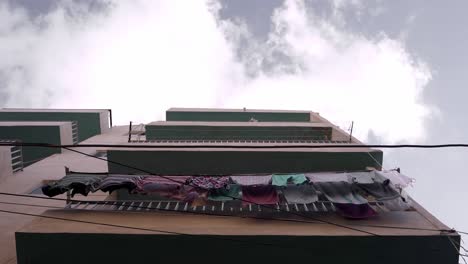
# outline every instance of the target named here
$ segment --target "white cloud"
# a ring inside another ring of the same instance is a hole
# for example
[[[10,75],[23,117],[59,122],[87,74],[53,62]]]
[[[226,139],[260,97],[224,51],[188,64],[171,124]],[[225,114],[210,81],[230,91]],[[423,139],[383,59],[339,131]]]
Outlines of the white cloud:
[[[170,0],[109,1],[110,7],[102,13],[87,13],[85,7],[66,2],[50,13],[32,22],[22,10],[11,10],[4,4],[0,6],[0,58],[0,83],[4,82],[10,95],[6,106],[13,107],[36,106],[113,108],[117,123],[124,124],[131,120],[146,122],[161,118],[164,110],[171,106],[272,108],[277,109],[311,109],[340,124],[356,121],[358,135],[365,138],[369,129],[392,142],[405,139],[414,140],[424,137],[423,121],[431,110],[420,101],[420,95],[431,76],[427,66],[410,56],[402,43],[382,35],[372,39],[346,32],[340,27],[306,12],[302,1],[288,1],[272,15],[273,30],[266,41],[260,42],[251,35],[245,22],[221,21],[217,14],[219,4],[200,0],[182,1]]]

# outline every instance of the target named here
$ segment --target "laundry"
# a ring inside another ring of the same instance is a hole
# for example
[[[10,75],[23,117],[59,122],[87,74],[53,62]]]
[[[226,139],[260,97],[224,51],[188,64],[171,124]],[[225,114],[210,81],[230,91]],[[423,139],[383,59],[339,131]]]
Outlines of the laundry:
[[[100,184],[105,175],[95,174],[88,174],[72,173],[74,174],[69,174],[60,180],[49,184],[42,187],[42,191],[44,195],[51,197],[62,194],[68,191],[71,191],[71,195],[80,194],[87,196],[89,192],[93,192],[97,191]]]
[[[255,186],[242,186],[242,198],[243,204],[260,204],[265,205],[274,204],[278,203],[279,199],[275,187],[270,185],[259,185]]]
[[[355,219],[359,219],[368,218],[376,215],[376,212],[371,208],[369,204],[351,204],[347,203],[345,204],[337,203],[332,204],[337,208],[338,213],[340,213],[343,217]]]
[[[243,176],[230,176],[230,177],[233,182],[243,186],[262,185],[266,185],[270,183],[272,178],[272,175],[247,175]]]
[[[344,173],[307,173],[306,176],[310,181],[314,183],[327,182],[349,182],[349,179],[348,174]]]
[[[283,189],[282,188],[282,193],[288,203],[308,204],[311,203],[318,201],[318,197],[317,193],[315,189],[312,185],[306,184],[302,185],[290,185]]]
[[[279,186],[285,186],[288,184],[301,184],[307,181],[307,179],[304,174],[273,174],[272,177],[272,185]]]
[[[217,201],[228,201],[238,199],[242,198],[241,197],[241,186],[236,184],[230,184],[226,186],[226,187],[218,189],[214,189],[210,190],[208,198],[208,200]]]
[[[320,182],[313,184],[316,189],[322,193],[330,201],[334,203],[345,204],[367,204],[368,202],[364,197],[360,195],[358,191],[354,185],[347,182]]]
[[[377,201],[390,200],[400,197],[400,194],[390,186],[390,181],[388,180],[383,181],[385,182],[375,182],[371,184],[355,184],[361,189],[368,194],[376,198]]]
[[[353,183],[370,184],[374,183],[375,179],[375,171],[366,171],[364,172],[355,172],[347,173],[349,182]]]
[[[101,183],[98,188],[102,191],[111,193],[116,190],[119,189],[125,189],[129,191],[127,192],[132,192],[137,186],[137,182],[142,179],[143,179],[144,176],[131,175],[110,175],[105,178]]]
[[[395,170],[391,170],[387,171],[376,171],[376,175],[382,177],[380,178],[389,179],[391,183],[395,186],[399,188],[404,188],[413,183],[415,179],[410,178],[403,174],[402,174]]]
[[[140,193],[159,193],[164,196],[171,195],[179,189],[181,185],[185,184],[185,183],[191,176],[148,176],[143,178],[136,181],[136,191]]]
[[[190,184],[193,186],[208,190],[211,189],[215,189],[222,188],[228,184],[230,180],[230,178],[226,176],[194,176],[189,179]]]

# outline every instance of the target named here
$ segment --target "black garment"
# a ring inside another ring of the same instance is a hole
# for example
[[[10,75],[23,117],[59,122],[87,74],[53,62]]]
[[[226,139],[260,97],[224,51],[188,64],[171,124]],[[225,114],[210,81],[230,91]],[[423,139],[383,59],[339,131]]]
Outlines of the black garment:
[[[70,190],[72,191],[72,196],[78,193],[83,195],[87,196],[89,192],[94,192],[98,190],[97,188],[103,179],[103,175],[86,174],[72,173],[74,174],[69,174],[60,180],[49,184],[42,187],[42,193],[50,197],[62,194]]]
[[[143,178],[143,176],[129,175],[113,175],[105,178],[101,183],[98,188],[99,189],[104,192],[108,192],[111,193],[116,190],[119,189],[127,189],[129,193],[133,191],[137,186],[137,181]]]

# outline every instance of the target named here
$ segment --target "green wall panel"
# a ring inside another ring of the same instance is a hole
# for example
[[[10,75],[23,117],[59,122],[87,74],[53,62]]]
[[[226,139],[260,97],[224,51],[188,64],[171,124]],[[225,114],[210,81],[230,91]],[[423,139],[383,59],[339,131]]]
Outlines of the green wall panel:
[[[248,122],[252,117],[258,121],[263,122],[310,122],[310,113],[306,112],[282,112],[278,113],[270,112],[217,112],[189,111],[171,111],[167,110],[166,113],[166,121],[208,121],[231,122]]]
[[[101,133],[100,122],[100,116],[98,112],[90,113],[78,113],[56,112],[0,112],[0,121],[78,121],[78,129],[79,141],[82,141],[91,137],[97,135]]]
[[[146,125],[146,139],[151,140],[330,140],[332,135],[332,127],[283,127],[273,126],[269,127],[259,126],[199,126],[195,125],[191,126],[161,125]]]
[[[41,142],[39,143],[61,144],[60,133],[60,128],[58,125],[56,126],[0,126],[0,139],[5,139],[20,140],[25,143],[34,143]],[[49,156],[53,154],[60,153],[62,149],[56,148],[34,147],[23,147],[22,149],[24,166],[27,166],[41,159]]]
[[[373,264],[413,264],[417,263],[432,264],[458,264],[458,254],[448,238],[444,236],[332,236],[219,236],[195,235],[122,234],[44,233],[22,233],[16,232],[17,263],[21,264],[38,263],[58,264],[91,263],[126,263],[270,263],[282,263]],[[452,236],[456,243],[460,242],[460,236]]]
[[[108,159],[113,161],[143,169],[153,173],[180,175],[201,174],[211,174],[268,173],[306,172],[327,171],[342,171],[361,170],[369,166],[378,168],[379,164],[375,160],[381,164],[383,159],[383,153],[380,151],[370,153],[372,157],[366,152],[290,152],[268,151],[260,152],[250,151],[140,151],[108,150]],[[137,170],[128,168],[114,163],[108,163],[109,173],[137,174],[142,172]]]

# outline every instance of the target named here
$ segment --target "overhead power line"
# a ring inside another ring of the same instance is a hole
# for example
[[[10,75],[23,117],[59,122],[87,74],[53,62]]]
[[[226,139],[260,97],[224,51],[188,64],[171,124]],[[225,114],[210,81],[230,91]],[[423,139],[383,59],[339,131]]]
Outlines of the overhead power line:
[[[183,144],[179,145],[172,144],[155,144],[151,145],[147,144],[143,145],[138,145],[138,143],[126,144],[78,144],[72,145],[68,144],[61,145],[57,144],[41,143],[9,142],[0,142],[0,146],[11,146],[34,147],[63,148],[115,148],[138,149],[170,148],[178,149],[183,148],[206,148],[210,149],[225,148],[240,148],[263,149],[299,148],[321,149],[324,148],[390,148],[388,149],[397,148],[421,148],[425,149],[444,148],[468,148],[468,144],[462,143],[436,144],[334,144],[326,143],[304,144],[294,143],[294,145],[274,145],[274,143],[269,143],[273,145],[262,145],[258,144],[254,145],[217,145],[192,143],[188,145]],[[244,143],[249,143],[248,141]]]

